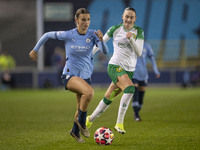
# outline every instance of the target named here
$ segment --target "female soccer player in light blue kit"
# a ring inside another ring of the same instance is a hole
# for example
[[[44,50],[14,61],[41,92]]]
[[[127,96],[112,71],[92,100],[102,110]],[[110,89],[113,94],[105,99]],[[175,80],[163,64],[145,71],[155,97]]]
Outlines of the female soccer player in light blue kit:
[[[93,89],[90,85],[91,75],[93,71],[93,59],[92,52],[94,45],[98,46],[103,53],[107,54],[108,50],[107,46],[103,40],[103,35],[100,30],[96,31],[88,29],[90,22],[90,14],[88,10],[84,8],[77,9],[75,16],[75,20],[77,28],[68,31],[48,32],[43,35],[32,50],[29,55],[32,60],[37,60],[37,53],[40,47],[49,39],[54,39],[63,40],[65,43],[66,61],[61,78],[65,88],[75,93],[77,98],[77,110],[75,114],[75,119],[73,127],[71,131],[70,130],[70,135],[75,138],[77,142],[81,143],[85,142],[79,134],[79,129],[83,136],[88,137],[90,136],[89,132],[85,125],[88,105],[92,98],[94,93]]]
[[[110,28],[104,36],[103,38],[106,42],[111,38],[113,38],[113,44],[114,52],[109,62],[107,70],[108,70],[108,74],[112,81],[104,96],[104,97],[91,115],[87,117],[86,125],[89,129],[95,119],[101,115],[108,107],[112,102],[114,97],[123,91],[123,95],[120,102],[116,124],[114,128],[117,132],[124,134],[126,132],[124,129],[124,118],[130,102],[132,99],[135,89],[132,80],[137,60],[137,58],[141,56],[143,47],[144,39],[143,30],[135,25],[136,17],[136,12],[134,8],[127,7],[124,11],[122,16],[123,24],[119,25],[115,25]],[[96,51],[94,48],[94,52]]]
[[[150,60],[154,71],[156,75],[156,78],[159,78],[160,76],[160,74],[158,70],[154,56],[154,54],[152,48],[150,44],[144,43],[143,52],[142,51],[142,56],[137,59],[137,61],[136,68],[134,73],[133,80],[132,80],[134,84],[135,88],[135,93],[133,97],[132,105],[135,115],[134,114],[135,120],[136,121],[141,121],[140,114],[139,116],[139,111],[140,111],[142,107],[144,94],[146,89],[148,78],[147,63],[147,58]]]

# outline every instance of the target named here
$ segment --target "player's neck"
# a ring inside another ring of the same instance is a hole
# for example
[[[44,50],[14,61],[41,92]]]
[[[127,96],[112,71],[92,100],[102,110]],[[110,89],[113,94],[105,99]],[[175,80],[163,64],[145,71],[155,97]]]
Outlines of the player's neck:
[[[134,26],[135,25],[131,26],[125,26],[124,24],[124,28],[126,32],[127,31],[131,30]]]
[[[87,30],[84,30],[80,28],[77,28],[79,34],[83,35],[86,34]]]

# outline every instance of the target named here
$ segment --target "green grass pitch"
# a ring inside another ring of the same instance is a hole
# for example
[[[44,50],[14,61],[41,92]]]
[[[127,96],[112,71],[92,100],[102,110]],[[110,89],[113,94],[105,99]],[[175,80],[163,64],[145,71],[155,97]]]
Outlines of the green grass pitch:
[[[63,89],[57,90],[17,90],[0,92],[0,150],[77,150],[81,149],[86,150],[102,149],[121,150],[135,150],[159,150],[163,149],[172,150],[189,150],[200,149],[200,89],[198,88],[183,89],[179,88],[154,88],[148,87],[145,97],[143,108],[141,112],[142,122],[135,122],[133,119],[133,111],[131,105],[130,105],[126,115],[124,125],[127,132],[126,134],[122,135],[113,130],[116,121],[121,94],[119,95],[106,111],[93,124],[90,130],[91,137],[86,139],[86,143],[78,143],[68,134],[73,124],[73,119],[76,107],[75,95],[72,93]],[[112,145],[106,146],[97,145],[94,140],[93,136],[96,129],[103,126],[110,128],[114,133],[114,140]],[[104,94],[106,89],[95,88],[95,95],[89,106],[88,114],[91,114]]]

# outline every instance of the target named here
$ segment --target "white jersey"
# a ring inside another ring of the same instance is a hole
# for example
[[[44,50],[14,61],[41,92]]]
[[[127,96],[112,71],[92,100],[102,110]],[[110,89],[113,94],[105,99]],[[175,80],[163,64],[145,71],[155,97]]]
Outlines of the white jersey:
[[[133,39],[135,40],[135,44],[136,42],[138,48],[143,49],[144,37],[143,30],[140,28],[134,25],[133,28],[128,31],[125,30],[123,24],[119,25],[116,25],[111,27],[107,32],[107,34],[110,38],[113,37],[113,44],[114,50],[113,55],[110,60],[109,63],[110,64],[121,66],[124,70],[129,71],[134,71],[135,69],[136,64],[137,60],[137,56],[135,51],[133,47],[132,47],[130,43],[130,39],[126,38],[127,32],[132,32],[133,34]]]

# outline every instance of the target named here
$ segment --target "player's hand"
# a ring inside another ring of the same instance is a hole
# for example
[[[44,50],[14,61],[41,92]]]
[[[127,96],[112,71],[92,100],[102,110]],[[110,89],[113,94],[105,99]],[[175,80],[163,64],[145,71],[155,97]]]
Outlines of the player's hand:
[[[101,31],[99,30],[96,32],[95,33],[98,37],[100,40],[101,41],[103,41],[103,35]]]
[[[129,32],[128,32],[126,36],[129,40],[133,35],[133,33]]]
[[[38,55],[36,51],[32,50],[29,54],[30,59],[33,61],[37,61],[37,59]]]
[[[160,74],[156,74],[156,78],[160,78]]]

